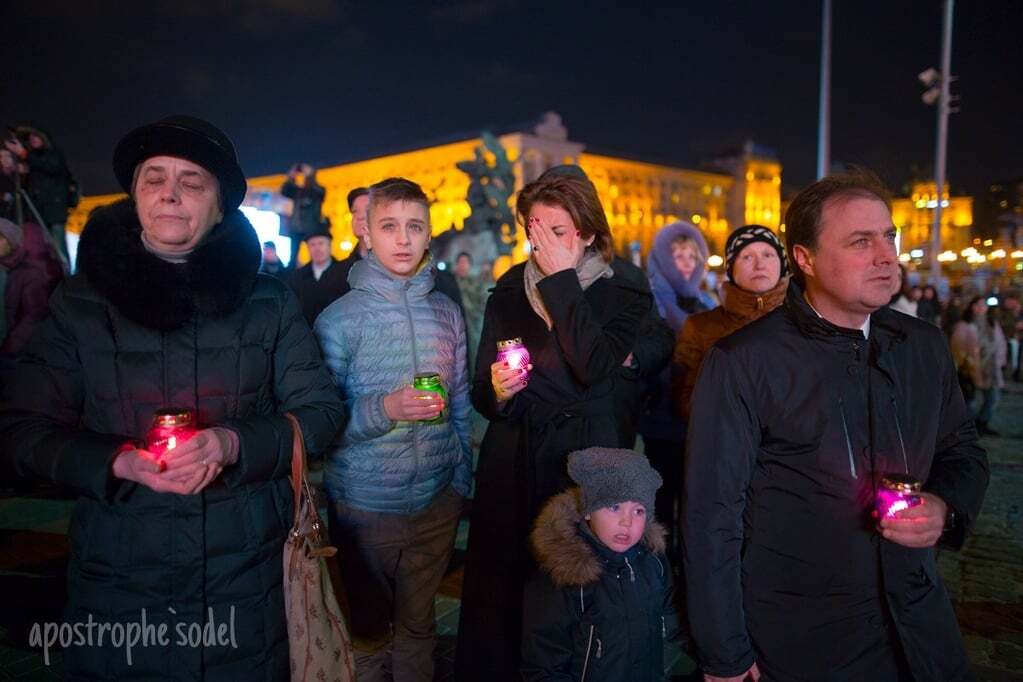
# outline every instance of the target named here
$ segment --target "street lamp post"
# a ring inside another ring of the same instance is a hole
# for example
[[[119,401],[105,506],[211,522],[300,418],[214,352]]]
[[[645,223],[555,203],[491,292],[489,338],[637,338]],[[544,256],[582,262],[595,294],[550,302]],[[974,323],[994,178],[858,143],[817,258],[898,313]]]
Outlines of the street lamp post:
[[[822,25],[819,106],[817,176],[818,181],[829,174],[830,168],[830,91],[832,15],[831,6],[831,0],[822,0]]]
[[[941,220],[944,200],[943,195],[946,178],[948,125],[948,120],[951,110],[950,84],[952,79],[951,72],[951,47],[954,5],[954,0],[945,0],[942,38],[941,71],[937,72],[931,68],[919,75],[921,81],[931,88],[921,97],[926,104],[934,104],[937,100],[937,124],[935,164],[936,200],[933,217],[931,240],[930,266],[933,280],[937,281],[941,274],[941,266],[938,256],[941,251]]]

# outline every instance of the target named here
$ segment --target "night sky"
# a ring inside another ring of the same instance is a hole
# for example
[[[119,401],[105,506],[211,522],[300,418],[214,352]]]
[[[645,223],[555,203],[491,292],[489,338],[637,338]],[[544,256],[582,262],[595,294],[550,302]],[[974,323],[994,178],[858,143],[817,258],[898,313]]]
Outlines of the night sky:
[[[572,138],[596,151],[693,167],[749,137],[777,152],[783,164],[786,194],[813,179],[815,171],[820,9],[819,1],[679,2],[632,7],[600,3],[455,2],[434,9],[384,2],[365,8],[355,3],[320,0],[179,0],[175,2],[99,3],[34,0],[5,7],[0,118],[5,125],[30,121],[50,132],[89,195],[118,189],[108,162],[117,139],[130,128],[172,113],[198,114],[228,131],[248,176],[280,172],[299,159],[323,166],[426,145],[458,134],[531,122],[548,110],[560,112]],[[921,103],[917,73],[940,62],[941,1],[834,1],[832,160],[872,166],[897,190],[918,172],[932,174],[936,110]],[[1023,176],[1023,1],[960,0],[957,4],[952,63],[962,110],[950,120],[949,174],[954,191],[981,192],[990,182]]]

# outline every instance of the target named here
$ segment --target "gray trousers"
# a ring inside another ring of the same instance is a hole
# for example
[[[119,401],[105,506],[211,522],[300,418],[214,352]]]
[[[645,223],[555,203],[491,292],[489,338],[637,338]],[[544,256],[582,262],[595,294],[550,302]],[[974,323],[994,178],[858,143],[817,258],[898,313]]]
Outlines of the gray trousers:
[[[425,510],[409,515],[368,512],[336,502],[329,506],[330,537],[339,550],[340,567],[351,610],[350,627],[354,646],[358,680],[364,682],[432,682],[436,636],[434,597],[449,563],[464,499],[449,487],[438,495]]]

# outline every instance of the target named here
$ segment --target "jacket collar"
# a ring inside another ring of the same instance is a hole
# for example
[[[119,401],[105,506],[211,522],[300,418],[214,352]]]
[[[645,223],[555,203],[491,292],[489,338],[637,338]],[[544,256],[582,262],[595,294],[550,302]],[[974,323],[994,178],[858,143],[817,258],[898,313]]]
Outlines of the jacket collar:
[[[434,263],[432,255],[427,253],[417,272],[407,279],[396,277],[385,269],[371,250],[366,256],[353,264],[348,276],[348,282],[353,290],[362,290],[380,295],[391,301],[399,301],[404,291],[411,298],[424,298],[434,289],[435,281]]]
[[[727,281],[723,283],[719,292],[722,307],[728,312],[741,319],[747,321],[757,319],[777,307],[784,301],[788,287],[788,278],[783,277],[774,288],[762,294],[755,294],[740,288],[731,282]]]
[[[793,279],[790,279],[783,306],[785,313],[805,336],[834,343],[839,343],[863,339],[862,330],[840,327],[819,316],[805,299],[803,288]],[[880,354],[893,349],[907,338],[907,332],[899,320],[898,315],[885,306],[874,311],[870,316],[871,323],[869,340],[872,347]]]
[[[146,251],[141,239],[141,227],[134,202],[129,198],[97,210],[89,219],[82,233],[78,253],[78,266],[84,277],[127,318],[145,327],[165,331],[181,328],[197,314],[213,317],[224,317],[240,307],[253,288],[261,260],[260,243],[249,221],[238,209],[227,212],[223,220],[206,235],[182,265],[169,263]]]
[[[663,553],[665,549],[665,529],[656,521],[649,517],[642,540],[625,554],[618,553],[605,547],[589,532],[580,528],[584,521],[580,512],[579,489],[574,488],[549,499],[537,519],[530,537],[533,552],[541,568],[549,574],[554,584],[559,587],[585,585],[597,581],[604,570],[604,565],[623,563],[626,556],[630,557],[645,549],[652,553]]]

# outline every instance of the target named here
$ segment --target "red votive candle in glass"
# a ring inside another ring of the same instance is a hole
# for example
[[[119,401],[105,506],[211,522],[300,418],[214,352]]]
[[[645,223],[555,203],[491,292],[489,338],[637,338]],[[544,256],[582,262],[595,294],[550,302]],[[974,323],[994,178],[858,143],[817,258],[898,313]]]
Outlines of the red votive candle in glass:
[[[919,505],[922,501],[919,494],[922,487],[921,482],[907,475],[901,474],[884,474],[881,479],[875,496],[875,505],[879,518],[892,518],[900,511]]]
[[[153,418],[152,425],[147,435],[146,444],[146,449],[155,455],[158,460],[162,459],[166,452],[175,448],[189,439],[197,433],[195,422],[192,411],[185,408],[167,408],[156,411]]]
[[[529,352],[523,344],[522,339],[517,337],[517,338],[500,341],[497,342],[497,351],[496,360],[499,362],[506,362],[511,369],[520,369],[527,370],[530,360]]]

